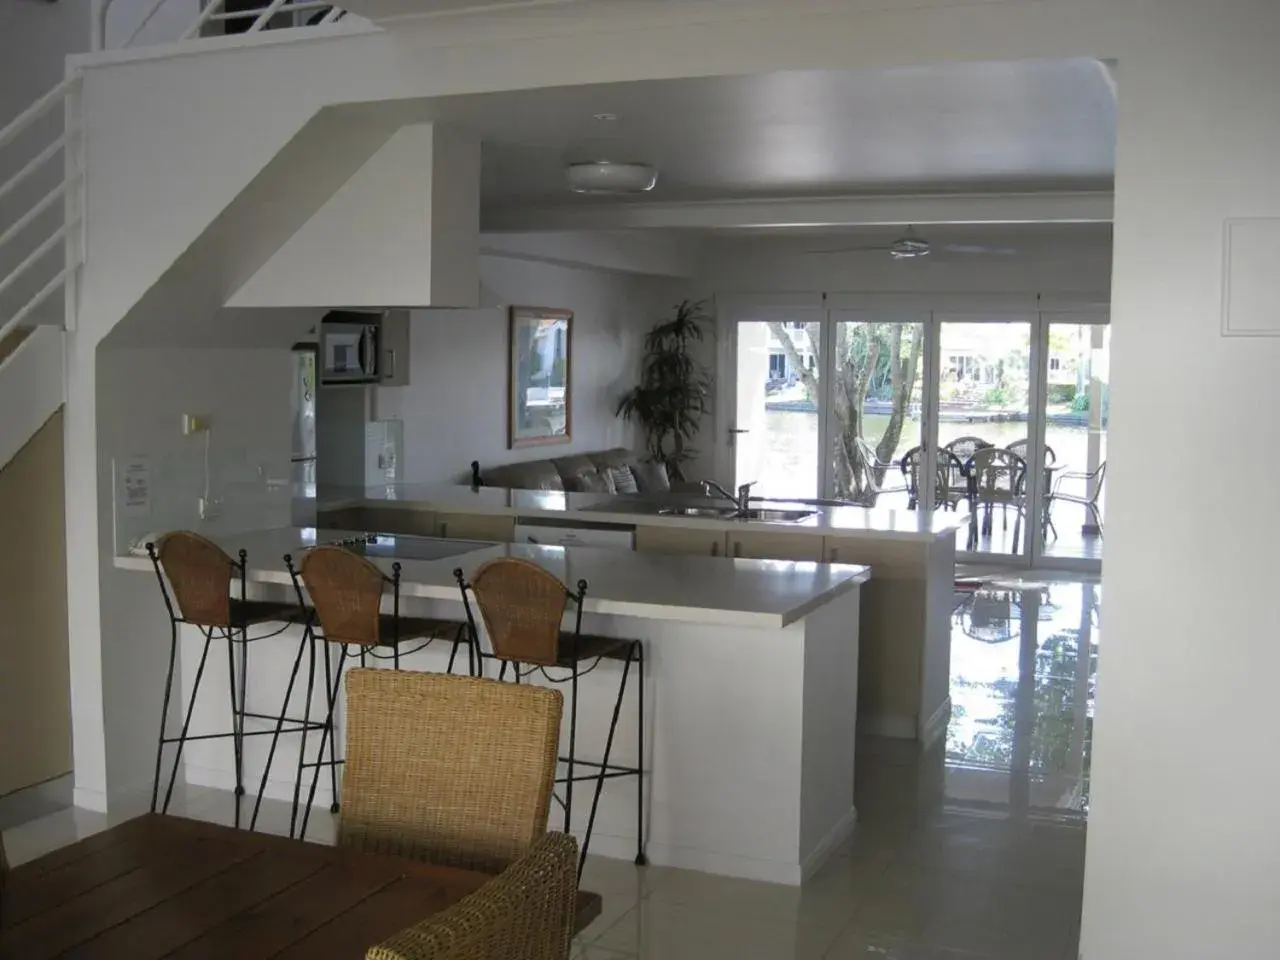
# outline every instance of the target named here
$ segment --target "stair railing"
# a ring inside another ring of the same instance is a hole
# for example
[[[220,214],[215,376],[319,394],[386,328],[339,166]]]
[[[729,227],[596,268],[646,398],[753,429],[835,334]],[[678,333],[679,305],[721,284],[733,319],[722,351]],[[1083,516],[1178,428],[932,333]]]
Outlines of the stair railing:
[[[70,291],[77,269],[82,261],[81,204],[82,165],[79,147],[80,125],[72,116],[81,77],[73,74],[0,129],[0,160],[8,148],[50,113],[62,107],[66,118],[60,134],[37,152],[0,185],[0,202],[11,196],[26,197],[17,190],[61,163],[61,174],[56,185],[13,219],[0,222],[0,254],[21,236],[27,236],[28,245],[40,238],[8,273],[0,277],[0,298],[14,288],[21,280],[52,261],[60,264],[54,276],[10,316],[0,315],[0,341],[31,320],[38,309],[60,291]],[[33,232],[42,215],[58,205],[62,206],[63,213],[55,229]],[[63,323],[71,314],[64,310]]]
[[[273,22],[279,15],[292,15],[291,27],[317,26],[333,23],[345,16],[345,11],[324,0],[263,0],[263,5],[255,9],[227,11],[226,0],[208,0],[195,21],[178,37],[164,38],[168,40],[188,40],[199,37],[209,24],[234,20],[254,19],[252,24],[241,33],[254,33],[274,28]],[[150,8],[119,47],[126,48],[133,47],[146,28],[170,0],[154,0]],[[103,0],[94,32],[94,50],[103,50],[106,45],[107,17],[114,0]],[[313,14],[301,21],[299,15]],[[321,11],[325,11],[321,17],[314,16]]]

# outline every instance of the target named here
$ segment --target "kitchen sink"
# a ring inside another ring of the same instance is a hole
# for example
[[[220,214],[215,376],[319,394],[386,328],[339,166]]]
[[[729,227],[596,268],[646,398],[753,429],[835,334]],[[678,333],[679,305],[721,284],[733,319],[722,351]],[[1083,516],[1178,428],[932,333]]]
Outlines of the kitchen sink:
[[[674,516],[694,518],[727,520],[736,518],[738,511],[732,507],[662,507],[657,510],[658,515],[665,516]]]
[[[747,510],[737,511],[733,515],[735,519],[769,522],[798,522],[809,518],[815,515],[817,511],[809,510],[763,509],[752,508]]]

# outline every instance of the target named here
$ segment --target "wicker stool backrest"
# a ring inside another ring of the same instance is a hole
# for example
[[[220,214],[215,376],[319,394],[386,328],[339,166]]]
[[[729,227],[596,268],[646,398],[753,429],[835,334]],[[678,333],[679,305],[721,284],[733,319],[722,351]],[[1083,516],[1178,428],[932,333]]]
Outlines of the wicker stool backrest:
[[[559,691],[530,685],[443,674],[354,668],[347,675],[347,742],[338,843],[364,851],[388,853],[439,864],[496,873],[524,854],[545,833],[554,782],[563,698]]]
[[[471,588],[476,598],[493,651],[499,658],[546,666],[557,664],[561,627],[570,594],[564,584],[553,575],[533,562],[519,558],[503,557],[485,562],[471,578]]]
[[[228,627],[231,623],[231,582],[236,563],[227,553],[207,538],[189,531],[175,531],[162,535],[155,545],[155,556],[169,582],[180,617],[186,622],[207,627]]]
[[[336,642],[366,646],[374,646],[380,643],[380,610],[382,597],[387,578],[371,561],[342,547],[325,545],[313,548],[304,555],[299,568],[299,574],[314,607],[319,625],[326,639]]]

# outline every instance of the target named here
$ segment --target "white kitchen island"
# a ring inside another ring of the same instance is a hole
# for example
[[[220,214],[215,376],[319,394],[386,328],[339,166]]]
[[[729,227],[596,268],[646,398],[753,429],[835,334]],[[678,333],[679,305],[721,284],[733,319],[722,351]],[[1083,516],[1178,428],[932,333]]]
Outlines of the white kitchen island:
[[[570,585],[586,579],[585,632],[642,639],[646,648],[646,851],[651,862],[797,885],[854,829],[854,760],[857,709],[860,587],[871,575],[867,566],[650,554],[590,548],[566,548],[399,537],[365,549],[384,571],[401,562],[401,613],[463,619],[454,569],[468,573],[498,555],[530,558]],[[220,542],[228,552],[247,551],[251,592],[258,597],[284,598],[292,590],[282,556],[346,536],[337,532],[291,528],[230,536]],[[250,645],[247,709],[278,714],[301,628]],[[601,754],[622,665],[604,660],[580,681],[578,756],[593,760]],[[631,859],[635,853],[636,789],[633,777],[605,784],[591,846],[592,853]],[[234,783],[231,743],[227,740],[188,744],[184,768],[188,783],[227,789]],[[210,671],[205,674],[192,731],[229,729],[226,671]],[[638,734],[634,674],[616,732],[613,762],[635,764]],[[298,738],[285,736],[273,764],[268,796],[291,797]],[[452,645],[441,642],[401,658],[403,669],[444,670]],[[201,638],[195,628],[184,628],[182,640],[184,697],[193,681]],[[255,789],[265,761],[268,736],[246,740],[246,783]],[[117,557],[116,567],[151,574],[146,557]],[[575,804],[575,832],[582,834],[590,804]],[[315,807],[327,808],[331,800],[322,777]],[[302,713],[301,690],[290,707],[293,715]],[[563,825],[554,806],[551,825]],[[390,659],[370,664],[391,667]]]

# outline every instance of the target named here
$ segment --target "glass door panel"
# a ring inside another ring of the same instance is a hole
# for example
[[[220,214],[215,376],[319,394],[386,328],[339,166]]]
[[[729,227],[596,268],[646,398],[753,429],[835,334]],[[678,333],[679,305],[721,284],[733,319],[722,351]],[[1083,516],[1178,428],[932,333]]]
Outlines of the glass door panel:
[[[1031,349],[1032,322],[1028,319],[977,319],[971,320],[943,319],[939,325],[938,441],[940,458],[951,464],[949,453],[964,467],[972,522],[957,533],[957,550],[986,556],[1023,557],[1029,555],[1029,528],[1035,523],[1024,495],[1030,483],[1031,403],[1034,388]]]
[[[1043,551],[1044,557],[1101,560],[1109,404],[1109,368],[1110,326],[1097,322],[1049,321],[1048,328],[1045,421],[1046,443],[1055,455],[1052,466],[1046,469],[1045,485],[1047,518]]]
[[[883,319],[865,314],[833,313],[832,350],[832,406],[829,419],[831,496],[879,508],[924,508],[923,498],[929,494],[918,481],[927,470],[922,442],[922,388],[927,360],[925,353],[925,323]]]
[[[818,458],[822,396],[821,387],[821,327],[819,315],[798,311],[795,319],[741,321],[736,324],[736,421],[731,433],[734,452],[735,484],[754,483],[753,496],[777,498],[814,498],[819,496]]]

